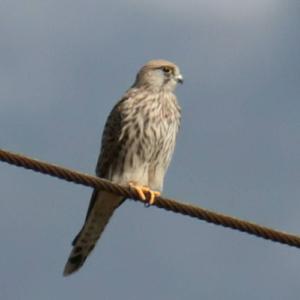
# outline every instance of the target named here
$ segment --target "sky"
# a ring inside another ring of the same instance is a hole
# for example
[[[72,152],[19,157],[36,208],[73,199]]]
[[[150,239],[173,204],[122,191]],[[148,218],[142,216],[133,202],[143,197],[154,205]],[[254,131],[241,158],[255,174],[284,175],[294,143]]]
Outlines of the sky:
[[[139,68],[150,59],[161,58],[170,60],[179,65],[186,82],[176,90],[182,110],[182,123],[174,156],[165,180],[164,195],[168,197],[300,235],[300,100],[300,65],[299,54],[300,2],[295,0],[185,0],[119,1],[71,0],[2,0],[0,7],[0,147],[92,174],[98,157],[102,129],[110,109],[132,83]],[[186,217],[128,200],[118,209],[94,251],[80,272],[64,279],[62,271],[71,248],[70,244],[83,222],[92,189],[0,163],[0,229],[1,245],[0,268],[0,299],[116,299],[224,299],[273,299],[299,299],[300,250]]]

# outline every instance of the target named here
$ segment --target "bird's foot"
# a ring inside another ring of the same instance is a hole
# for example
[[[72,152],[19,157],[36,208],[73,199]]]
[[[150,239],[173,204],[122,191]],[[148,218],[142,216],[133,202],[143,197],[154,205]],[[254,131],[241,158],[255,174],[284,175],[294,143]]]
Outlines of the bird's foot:
[[[149,206],[154,204],[155,200],[156,197],[160,196],[160,192],[151,190],[149,187],[139,185],[134,182],[129,182],[129,186],[134,189],[135,189],[138,194],[143,201],[145,201],[145,204]]]

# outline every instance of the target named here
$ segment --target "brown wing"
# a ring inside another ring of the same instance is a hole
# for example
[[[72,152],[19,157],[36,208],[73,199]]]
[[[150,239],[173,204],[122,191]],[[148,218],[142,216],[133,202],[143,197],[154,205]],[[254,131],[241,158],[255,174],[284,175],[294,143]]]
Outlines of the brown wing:
[[[101,149],[96,168],[96,172],[97,176],[104,178],[110,179],[108,177],[109,173],[109,169],[116,159],[118,155],[120,146],[119,139],[121,133],[122,123],[122,116],[120,106],[121,102],[125,101],[122,99],[113,109],[107,119],[103,133],[102,138],[101,145]]]
[[[106,122],[102,136],[101,146],[101,150],[96,167],[96,172],[97,176],[104,178],[109,179],[109,170],[111,166],[117,162],[117,158],[120,151],[121,144],[119,142],[119,138],[121,133],[122,125],[122,116],[121,107],[122,103],[128,99],[128,97],[124,97],[115,105],[108,117]],[[94,205],[96,197],[96,190],[94,190],[93,194],[90,201],[86,217],[86,221]],[[122,204],[125,199],[119,204]]]

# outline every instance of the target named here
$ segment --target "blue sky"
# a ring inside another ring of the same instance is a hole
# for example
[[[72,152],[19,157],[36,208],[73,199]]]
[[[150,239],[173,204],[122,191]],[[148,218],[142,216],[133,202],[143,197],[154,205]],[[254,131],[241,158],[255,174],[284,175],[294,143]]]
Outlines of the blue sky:
[[[55,1],[12,0],[0,2],[0,147],[93,174],[99,150],[101,132],[107,115],[114,104],[132,83],[138,68],[151,58],[164,58],[178,63],[185,78],[185,84],[177,89],[177,94],[183,111],[181,128],[174,157],[165,182],[165,195],[286,231],[300,234],[300,154],[300,66],[299,53],[300,3],[296,1],[262,0],[216,0],[114,1]],[[0,163],[1,196],[0,213],[1,254],[0,259],[0,299],[77,299],[97,297],[103,299],[236,299],[299,299],[300,250],[277,244],[178,215],[128,201],[117,211],[96,248],[82,270],[73,276],[63,279],[62,271],[70,249],[70,243],[83,222],[91,191],[86,188]]]

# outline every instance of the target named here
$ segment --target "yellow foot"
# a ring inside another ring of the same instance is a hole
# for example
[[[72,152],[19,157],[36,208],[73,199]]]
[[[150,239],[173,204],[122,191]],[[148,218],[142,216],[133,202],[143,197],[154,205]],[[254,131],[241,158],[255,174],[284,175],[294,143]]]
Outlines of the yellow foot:
[[[146,186],[142,186],[137,184],[133,182],[129,182],[129,186],[134,189],[135,189],[138,194],[140,197],[140,198],[146,202],[146,204],[153,205],[156,197],[160,196],[160,192],[154,191],[150,189],[150,188]]]

